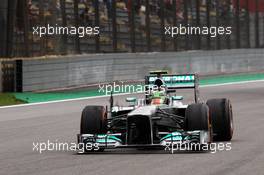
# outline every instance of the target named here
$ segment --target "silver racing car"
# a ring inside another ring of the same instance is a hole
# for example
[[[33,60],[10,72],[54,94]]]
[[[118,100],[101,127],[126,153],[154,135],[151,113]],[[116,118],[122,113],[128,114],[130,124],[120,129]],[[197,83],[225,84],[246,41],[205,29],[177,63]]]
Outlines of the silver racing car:
[[[81,119],[80,132],[77,136],[78,142],[86,152],[95,151],[102,151],[106,149],[121,148],[155,148],[168,149],[172,146],[187,146],[192,150],[202,150],[196,145],[204,145],[209,144],[214,141],[231,141],[233,133],[233,120],[232,107],[230,101],[224,98],[220,99],[211,99],[204,103],[199,101],[198,80],[198,76],[194,74],[174,75],[170,75],[163,71],[155,71],[145,77],[145,99],[139,99],[132,97],[126,98],[127,106],[113,106],[114,99],[112,94],[110,98],[110,109],[104,106],[87,106],[83,109]],[[193,89],[194,95],[194,102],[191,104],[182,104],[183,97],[174,95],[177,89]]]

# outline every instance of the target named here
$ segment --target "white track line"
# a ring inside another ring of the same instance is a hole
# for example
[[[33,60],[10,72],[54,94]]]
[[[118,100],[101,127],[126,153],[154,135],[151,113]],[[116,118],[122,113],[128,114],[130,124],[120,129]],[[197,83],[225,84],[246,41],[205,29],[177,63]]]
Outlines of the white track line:
[[[24,104],[15,105],[5,106],[1,106],[0,109],[7,108],[19,107],[32,106],[36,105],[49,104],[56,103],[65,102],[78,101],[85,100],[94,99],[103,98],[110,97],[110,95],[105,95],[103,96],[84,97],[71,99],[59,100],[58,100],[43,102],[32,103]],[[121,94],[114,94],[113,96],[129,95],[131,93],[123,93]]]
[[[71,99],[59,100],[44,102],[33,103],[25,104],[16,105],[4,106],[0,107],[0,109],[13,108],[18,107],[22,107],[38,105],[48,104],[64,102],[78,101],[83,100],[96,99],[101,98],[110,97],[110,95],[104,95],[106,96],[101,96],[87,97],[77,98]],[[244,84],[249,83],[264,82],[264,80],[253,80],[251,81],[242,81],[238,82],[224,83],[220,84],[204,85],[199,86],[201,87],[209,87],[224,86],[229,85]],[[119,96],[128,95],[132,93],[123,93],[121,94],[114,94],[114,96]]]
[[[264,80],[250,80],[248,81],[240,81],[236,82],[224,83],[218,84],[204,85],[199,86],[201,87],[213,87],[220,86],[231,85],[244,84],[251,83],[264,82]]]

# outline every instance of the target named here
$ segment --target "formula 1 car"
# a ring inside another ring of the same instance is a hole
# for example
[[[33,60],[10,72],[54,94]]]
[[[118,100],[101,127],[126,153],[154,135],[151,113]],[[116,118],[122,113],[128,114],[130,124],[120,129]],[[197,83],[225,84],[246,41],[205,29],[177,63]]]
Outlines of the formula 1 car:
[[[204,103],[199,102],[198,80],[198,76],[194,74],[174,75],[169,75],[161,71],[156,71],[145,77],[145,99],[139,99],[132,97],[125,99],[130,105],[123,107],[113,105],[113,96],[110,97],[110,110],[103,106],[87,106],[83,109],[81,119],[80,134],[77,135],[78,143],[82,143],[82,145],[92,145],[91,149],[85,149],[86,152],[93,151],[101,151],[112,148],[164,148],[169,146],[167,145],[197,143],[202,145],[209,144],[213,141],[231,141],[233,133],[233,117],[231,104],[228,99],[211,99]],[[183,97],[174,95],[177,89],[194,89],[194,103],[185,106],[182,102]]]

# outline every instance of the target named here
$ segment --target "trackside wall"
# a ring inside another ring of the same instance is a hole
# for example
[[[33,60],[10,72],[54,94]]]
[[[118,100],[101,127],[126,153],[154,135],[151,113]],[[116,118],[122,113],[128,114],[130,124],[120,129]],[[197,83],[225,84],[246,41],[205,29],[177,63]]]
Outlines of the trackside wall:
[[[105,54],[101,54],[57,57],[55,58],[28,60],[24,60],[22,66],[23,79],[22,82],[23,91],[35,91],[80,86],[99,83],[126,80],[136,80],[143,79],[146,74],[151,70],[158,69],[167,69],[174,73],[188,73],[211,74],[217,74],[241,72],[260,71],[264,71],[264,49],[235,49],[233,50],[203,51],[175,52],[151,53],[135,53]]]
[[[0,60],[0,92],[4,91],[3,90],[3,77],[2,68],[2,64]]]

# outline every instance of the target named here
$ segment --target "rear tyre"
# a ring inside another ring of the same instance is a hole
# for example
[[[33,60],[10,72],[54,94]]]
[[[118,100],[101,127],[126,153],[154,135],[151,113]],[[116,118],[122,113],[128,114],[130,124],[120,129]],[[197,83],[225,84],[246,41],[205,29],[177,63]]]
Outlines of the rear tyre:
[[[233,133],[233,117],[232,108],[230,100],[226,99],[211,99],[207,101],[207,104],[209,108],[210,115],[212,119],[213,132],[214,134],[213,139],[216,141],[229,141],[232,139]]]
[[[107,132],[107,112],[105,107],[103,106],[86,106],[83,110],[82,112],[80,129],[80,133],[83,134],[106,134]],[[103,148],[98,148],[100,149],[95,152],[100,152],[104,150]]]

